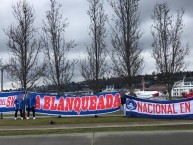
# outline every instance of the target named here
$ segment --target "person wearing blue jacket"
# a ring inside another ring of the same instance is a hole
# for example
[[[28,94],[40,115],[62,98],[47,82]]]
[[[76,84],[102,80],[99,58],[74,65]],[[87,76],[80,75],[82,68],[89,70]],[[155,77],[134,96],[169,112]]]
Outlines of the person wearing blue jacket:
[[[24,106],[23,96],[16,96],[18,97],[14,100],[15,108],[15,121],[17,118],[17,114],[19,110],[20,112],[21,119],[23,119],[23,104]]]
[[[35,119],[35,113],[36,101],[35,97],[31,96],[29,96],[26,98],[26,102],[27,114],[27,119],[29,119],[30,113],[31,110],[33,114],[33,119]]]

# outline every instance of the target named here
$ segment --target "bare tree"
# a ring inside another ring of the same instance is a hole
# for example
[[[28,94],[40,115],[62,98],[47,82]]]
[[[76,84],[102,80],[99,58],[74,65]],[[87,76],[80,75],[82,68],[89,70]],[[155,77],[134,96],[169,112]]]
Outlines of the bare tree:
[[[151,17],[154,22],[151,28],[152,28],[151,32],[153,37],[153,41],[152,45],[153,49],[153,56],[156,62],[156,65],[158,72],[162,73],[164,77],[164,82],[166,86],[168,91],[171,92],[172,87],[172,86],[174,82],[173,74],[182,70],[186,68],[187,64],[185,63],[184,59],[189,53],[189,49],[188,45],[185,47],[182,46],[181,39],[183,28],[184,27],[182,18],[184,13],[184,10],[178,10],[177,13],[176,20],[174,16],[169,14],[171,12],[170,11],[166,2],[162,4],[156,4],[154,8],[152,17]],[[169,92],[170,96],[171,98],[171,93],[170,94]]]
[[[9,63],[6,65],[8,66],[7,71],[10,75],[10,78],[15,82],[19,82],[20,87],[25,90],[24,102],[25,102],[26,98],[26,91],[32,87],[43,74],[44,66],[42,62],[42,66],[39,60],[38,62],[38,57],[40,53],[40,42],[38,42],[35,38],[37,30],[38,29],[35,29],[33,25],[34,21],[34,12],[32,6],[31,6],[25,1],[18,1],[16,5],[13,5],[13,14],[16,21],[16,24],[11,25],[10,27],[5,30],[5,33],[8,37],[8,46],[10,49],[10,58],[11,56]],[[23,111],[25,115],[25,105],[24,103],[24,108]]]
[[[128,82],[129,87],[133,86],[132,85],[132,77],[137,75],[141,73],[143,69],[143,58],[141,57],[142,47],[140,47],[139,38],[140,40],[141,35],[139,27],[140,23],[140,14],[138,8],[138,4],[139,0],[108,0],[110,4],[114,11],[115,15],[112,19],[114,23],[114,26],[111,26],[112,34],[111,34],[113,49],[111,58],[113,63],[113,70],[115,75],[120,77],[121,76],[126,78]]]
[[[80,61],[81,73],[85,80],[90,81],[92,80],[94,85],[93,88],[96,93],[99,89],[99,79],[103,78],[104,77],[106,72],[107,72],[107,64],[106,62],[107,52],[105,39],[107,35],[106,36],[106,32],[107,34],[105,26],[107,19],[107,15],[104,13],[103,2],[102,0],[87,0],[89,3],[89,7],[88,14],[90,18],[90,26],[89,28],[90,32],[89,34],[91,38],[91,44],[88,48],[87,46],[87,57],[84,59]]]
[[[9,62],[7,65],[9,66],[8,71],[12,80],[15,81],[19,82],[20,87],[25,90],[26,90],[32,87],[37,80],[43,75],[43,71],[44,65],[39,65],[41,64],[38,58],[38,57],[40,53],[40,42],[34,37],[37,37],[37,29],[33,26],[35,17],[34,16],[34,11],[32,7],[25,1],[18,1],[17,4],[12,6],[13,10],[13,14],[16,22],[16,24],[9,25],[11,26],[5,30],[5,33],[8,37],[8,44],[7,44],[10,49],[10,57],[11,57]]]
[[[47,80],[46,81],[47,85],[48,84],[56,85],[57,89],[57,93],[59,94],[62,92],[62,88],[64,88],[64,85],[70,82],[73,76],[74,72],[74,70],[75,60],[70,61],[67,57],[71,49],[75,47],[77,45],[72,41],[67,42],[64,36],[65,32],[66,27],[67,28],[68,24],[65,20],[67,19],[63,20],[63,16],[60,12],[60,9],[62,5],[58,4],[55,0],[50,0],[50,8],[51,9],[46,12],[46,19],[43,23],[43,33],[42,38],[44,50],[45,58],[45,60],[47,64],[47,68],[45,76]]]

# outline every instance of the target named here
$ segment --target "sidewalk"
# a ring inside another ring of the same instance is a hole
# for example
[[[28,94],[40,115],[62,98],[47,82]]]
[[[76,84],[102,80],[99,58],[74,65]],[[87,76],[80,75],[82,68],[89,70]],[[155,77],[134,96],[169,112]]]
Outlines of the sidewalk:
[[[114,127],[128,127],[145,126],[156,126],[173,125],[182,125],[193,124],[193,120],[160,120],[162,121],[146,122],[128,122],[122,123],[124,122],[118,123],[102,123],[84,124],[68,124],[56,125],[58,124],[53,125],[49,125],[33,126],[0,126],[0,131],[9,130],[40,130],[57,129],[70,129],[87,128],[97,128]]]

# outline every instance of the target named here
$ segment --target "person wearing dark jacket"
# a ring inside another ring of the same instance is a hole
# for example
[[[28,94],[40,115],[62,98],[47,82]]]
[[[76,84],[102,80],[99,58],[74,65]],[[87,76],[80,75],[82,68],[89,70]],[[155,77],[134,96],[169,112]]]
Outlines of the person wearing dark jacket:
[[[35,113],[36,101],[35,97],[31,96],[29,96],[26,98],[26,102],[27,114],[27,119],[29,119],[30,113],[31,110],[33,114],[33,119],[35,119]]]
[[[15,108],[15,121],[17,118],[17,114],[19,110],[20,112],[21,119],[23,119],[23,104],[24,106],[23,96],[19,96],[14,100]]]
[[[121,98],[120,97],[121,101],[121,107],[123,111],[124,117],[126,117],[126,96],[125,92],[127,92],[125,90],[121,90],[120,94]]]

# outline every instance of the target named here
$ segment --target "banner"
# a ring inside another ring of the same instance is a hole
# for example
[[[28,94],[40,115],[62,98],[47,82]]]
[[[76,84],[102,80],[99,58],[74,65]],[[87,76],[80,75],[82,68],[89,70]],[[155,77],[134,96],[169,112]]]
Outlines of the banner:
[[[24,92],[22,91],[20,92],[6,92],[0,93],[0,112],[7,112],[14,111],[15,109],[14,101],[18,95],[24,95]]]
[[[120,110],[120,103],[121,105],[120,98],[120,94],[119,92],[115,92],[105,93],[96,95],[70,96],[62,96],[47,94],[43,94],[27,92],[27,97],[35,97],[36,99],[36,112],[40,113],[56,115],[76,116],[79,115],[91,115],[104,114],[114,112]],[[12,93],[5,93],[3,96],[1,92],[0,99],[0,112],[5,112],[14,111],[14,101],[17,96],[17,95],[24,94],[24,92],[14,92]]]
[[[193,98],[179,100],[171,101],[161,101],[147,100],[128,96],[126,99],[126,115],[129,116],[143,117],[156,118],[183,118],[192,119],[193,117]]]
[[[109,113],[114,112],[120,110],[120,96],[119,92],[113,92],[111,93],[106,93],[97,95],[83,96],[59,96],[55,95],[43,94],[29,93],[34,97],[36,97],[36,112],[48,114],[53,114],[70,116],[83,115],[93,115]]]

